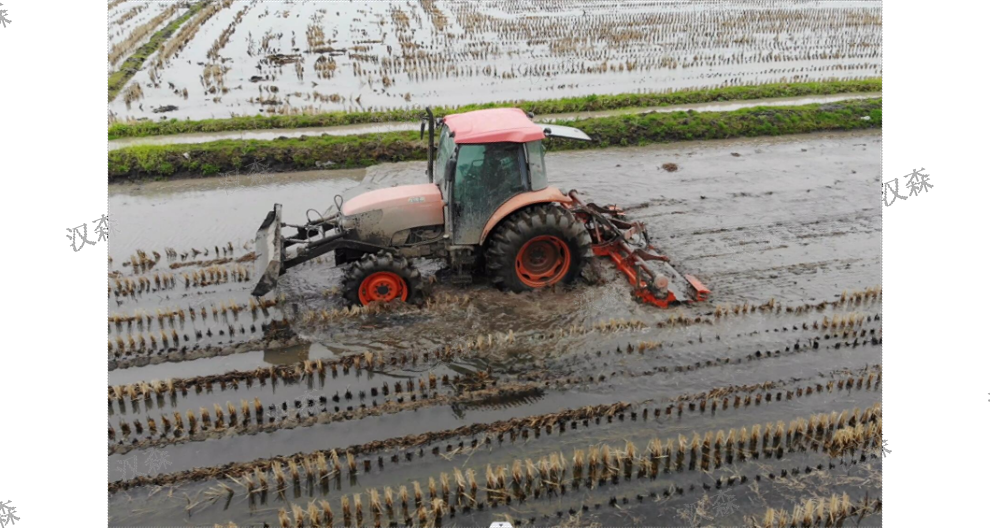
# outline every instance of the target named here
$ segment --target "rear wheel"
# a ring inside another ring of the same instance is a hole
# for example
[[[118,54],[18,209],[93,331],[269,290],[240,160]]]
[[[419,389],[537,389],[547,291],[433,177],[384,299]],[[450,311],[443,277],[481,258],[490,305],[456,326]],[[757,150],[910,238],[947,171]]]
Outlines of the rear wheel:
[[[516,292],[542,288],[561,283],[571,283],[579,277],[592,257],[590,236],[581,222],[569,211],[558,206],[548,205],[538,205],[515,213],[497,227],[491,236],[486,254],[486,263],[488,274],[495,285]]]
[[[388,302],[396,300],[418,303],[425,297],[425,285],[419,271],[405,258],[385,251],[381,251],[376,254],[367,254],[350,264],[345,272],[343,289],[347,300],[350,304],[367,305],[374,302]]]

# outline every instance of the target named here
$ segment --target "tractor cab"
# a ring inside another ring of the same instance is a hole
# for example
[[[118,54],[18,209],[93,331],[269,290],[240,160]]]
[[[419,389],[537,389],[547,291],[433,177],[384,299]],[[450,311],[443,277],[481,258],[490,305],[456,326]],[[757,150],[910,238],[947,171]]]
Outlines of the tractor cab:
[[[440,129],[436,155],[430,168],[444,199],[446,227],[454,245],[478,245],[483,241],[492,221],[496,222],[506,215],[497,214],[500,208],[514,200],[519,205],[525,205],[530,199],[543,202],[548,194],[561,194],[555,189],[547,193],[548,186],[542,139],[552,136],[563,136],[575,139],[591,140],[580,130],[569,127],[535,124],[523,110],[512,108],[499,108],[449,115],[439,120]]]

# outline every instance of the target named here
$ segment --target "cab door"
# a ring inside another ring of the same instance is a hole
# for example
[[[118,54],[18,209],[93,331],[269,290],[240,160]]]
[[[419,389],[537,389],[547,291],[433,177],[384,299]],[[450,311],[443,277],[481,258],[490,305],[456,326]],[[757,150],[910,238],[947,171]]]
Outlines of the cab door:
[[[482,144],[462,144],[458,146],[456,167],[451,204],[452,223],[454,245],[471,245],[478,244],[485,226],[495,210],[513,196],[528,190],[524,144],[507,142]]]
[[[456,155],[456,146],[450,135],[449,130],[445,124],[441,129],[439,144],[434,162],[434,179],[440,189],[444,205],[444,227],[446,235],[452,233],[452,227],[451,216],[452,212],[451,203],[453,181],[447,179],[446,171],[447,163],[452,157]]]

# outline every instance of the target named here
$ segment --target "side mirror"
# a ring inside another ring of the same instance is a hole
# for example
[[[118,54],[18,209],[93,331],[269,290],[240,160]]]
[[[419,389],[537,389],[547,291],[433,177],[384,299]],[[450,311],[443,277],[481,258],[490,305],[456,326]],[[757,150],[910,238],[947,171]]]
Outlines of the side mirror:
[[[453,181],[455,173],[456,167],[456,161],[452,156],[446,163],[444,170],[444,175],[445,181]]]

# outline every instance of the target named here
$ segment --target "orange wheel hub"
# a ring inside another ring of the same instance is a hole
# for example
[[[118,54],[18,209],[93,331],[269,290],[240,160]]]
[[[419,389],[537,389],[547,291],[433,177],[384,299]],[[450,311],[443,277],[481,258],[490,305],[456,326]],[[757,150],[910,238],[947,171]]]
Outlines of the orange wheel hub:
[[[405,281],[398,275],[391,272],[382,271],[371,274],[362,281],[359,290],[359,299],[363,306],[375,301],[382,301],[387,302],[398,298],[405,302],[408,297],[408,289]]]
[[[553,285],[563,279],[570,268],[571,260],[570,249],[564,241],[556,236],[543,235],[532,238],[524,244],[518,253],[515,261],[516,273],[521,282],[528,287],[537,288]]]

